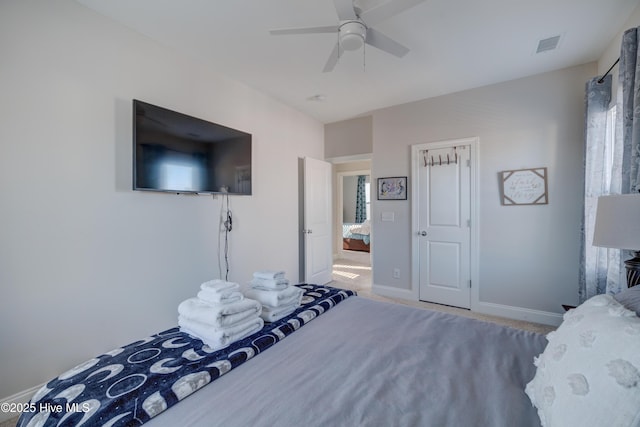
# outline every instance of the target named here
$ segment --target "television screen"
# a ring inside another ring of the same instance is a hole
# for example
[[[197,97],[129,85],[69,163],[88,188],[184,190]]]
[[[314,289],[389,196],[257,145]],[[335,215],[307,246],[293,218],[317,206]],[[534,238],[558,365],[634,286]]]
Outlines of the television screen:
[[[153,105],[137,100],[133,100],[133,167],[133,189],[179,193],[221,193],[251,195],[252,135],[247,133]]]

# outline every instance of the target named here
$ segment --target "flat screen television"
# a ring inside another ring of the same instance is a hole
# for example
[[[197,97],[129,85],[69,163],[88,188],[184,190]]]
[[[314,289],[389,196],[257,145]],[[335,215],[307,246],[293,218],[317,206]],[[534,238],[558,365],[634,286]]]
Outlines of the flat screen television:
[[[247,133],[134,99],[133,104],[133,189],[177,193],[220,193],[246,195],[251,195],[252,189],[252,135]]]

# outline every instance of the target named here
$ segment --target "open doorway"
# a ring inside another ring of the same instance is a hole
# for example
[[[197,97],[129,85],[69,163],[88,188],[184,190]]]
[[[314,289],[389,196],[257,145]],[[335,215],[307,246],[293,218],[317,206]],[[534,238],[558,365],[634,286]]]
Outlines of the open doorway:
[[[335,238],[336,244],[333,269],[333,279],[339,287],[343,287],[362,292],[371,292],[371,255],[373,243],[371,225],[371,207],[372,183],[369,163],[358,162],[353,164],[343,164],[336,168],[336,191]],[[361,168],[364,166],[369,167],[368,169]]]
[[[369,170],[356,170],[358,171],[338,172],[337,177],[337,183],[338,188],[337,201],[336,230],[338,234],[336,241],[338,258],[345,258],[370,264],[372,239],[370,202],[371,204],[371,179]]]
[[[342,183],[343,192],[342,197],[342,239],[341,248],[343,253],[343,257],[349,257],[364,261],[370,257],[371,234],[370,217],[370,196],[371,180],[369,174],[361,174],[343,176]]]

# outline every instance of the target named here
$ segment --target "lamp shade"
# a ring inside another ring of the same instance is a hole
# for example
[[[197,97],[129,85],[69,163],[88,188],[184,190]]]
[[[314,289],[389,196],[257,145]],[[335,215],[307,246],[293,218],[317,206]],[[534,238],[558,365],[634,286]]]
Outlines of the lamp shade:
[[[595,246],[634,250],[635,251],[640,250],[640,193],[615,195],[602,196],[598,198],[593,244]]]

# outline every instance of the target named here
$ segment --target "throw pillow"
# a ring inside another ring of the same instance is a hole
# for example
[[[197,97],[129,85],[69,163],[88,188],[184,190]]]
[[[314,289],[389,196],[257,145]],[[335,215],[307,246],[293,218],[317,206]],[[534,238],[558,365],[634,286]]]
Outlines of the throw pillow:
[[[610,295],[597,295],[578,307],[565,313],[563,322],[558,329],[547,335],[548,344],[542,354],[533,361],[537,368],[535,377],[526,387],[526,392],[537,410],[543,427],[591,426],[640,426],[640,318],[623,306]]]

